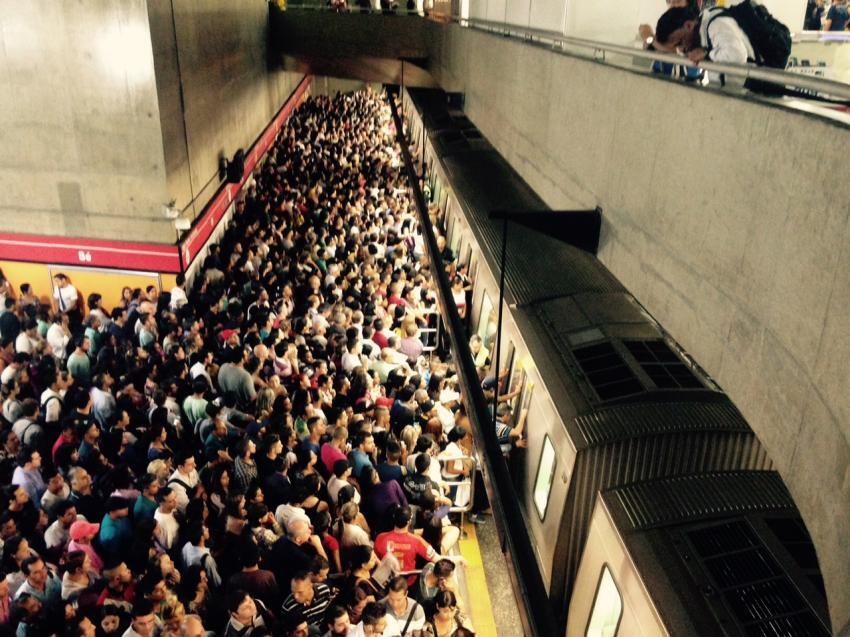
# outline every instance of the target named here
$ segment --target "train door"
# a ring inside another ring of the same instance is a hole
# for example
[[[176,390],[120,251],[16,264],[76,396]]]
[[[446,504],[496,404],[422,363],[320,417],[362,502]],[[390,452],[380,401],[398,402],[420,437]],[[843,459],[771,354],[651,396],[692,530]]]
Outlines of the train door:
[[[455,221],[454,217],[449,210],[446,210],[444,217],[444,226],[442,230],[444,238],[446,239],[446,243],[448,246],[448,239],[454,228]]]
[[[440,191],[436,200],[439,204],[440,209],[445,212],[443,214],[449,214],[448,209],[448,205],[450,194],[451,194],[449,186],[447,183],[443,184],[438,178],[438,181],[441,185]]]
[[[474,286],[477,275],[478,261],[472,254],[472,250],[470,245],[470,254],[468,270],[470,283],[466,298],[468,308],[472,308],[474,300]],[[467,336],[471,336],[472,322],[472,313],[468,312],[467,329]]]
[[[458,215],[453,212],[452,216],[455,220],[452,228],[452,232],[448,239],[448,244],[457,264],[460,256],[460,245],[462,234],[462,228]],[[449,202],[450,208],[455,200],[450,198]]]
[[[474,335],[480,337],[480,347],[477,351],[473,351],[474,363],[482,381],[489,370],[489,363],[492,353],[489,347],[487,346],[485,337],[488,332],[489,318],[493,312],[493,306],[488,294],[485,290],[482,294],[482,299],[477,314],[473,314],[470,326],[472,333],[470,336]]]
[[[527,452],[528,438],[528,420],[533,390],[533,384],[528,381],[527,374],[520,361],[516,364],[516,369],[512,377],[511,391],[519,392],[510,402],[512,408],[510,425],[514,428],[522,422],[523,426],[522,435],[518,440],[523,440],[513,451],[511,456],[510,471],[519,496],[523,502],[528,501],[523,485],[528,485],[528,456]],[[548,489],[551,489],[551,477],[547,477],[549,484]]]

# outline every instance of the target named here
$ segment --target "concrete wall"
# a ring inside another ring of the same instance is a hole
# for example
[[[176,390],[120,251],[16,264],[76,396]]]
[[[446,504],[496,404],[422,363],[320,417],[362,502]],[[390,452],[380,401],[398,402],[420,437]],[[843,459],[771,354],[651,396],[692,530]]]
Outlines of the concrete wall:
[[[552,207],[602,206],[605,220],[599,257],[731,396],[768,449],[800,507],[817,548],[827,586],[831,615],[836,632],[850,621],[850,540],[850,294],[850,188],[845,169],[850,130],[816,117],[576,59],[468,29],[434,27],[431,71],[447,90],[464,90],[468,116]]]
[[[262,0],[148,0],[152,41],[155,54],[156,77],[163,133],[168,193],[179,209],[188,208],[185,215],[194,219],[218,187],[218,162],[221,155],[231,157],[238,148],[248,148],[272,118],[304,75],[270,68],[267,44],[268,24],[268,4]]]
[[[145,0],[101,0],[75,3],[50,0],[29,0],[24,3],[0,0],[0,74],[3,78],[0,105],[3,122],[0,133],[0,225],[4,231],[104,238],[135,236],[162,242],[174,241],[174,229],[162,215],[162,204],[167,201],[160,122]]]

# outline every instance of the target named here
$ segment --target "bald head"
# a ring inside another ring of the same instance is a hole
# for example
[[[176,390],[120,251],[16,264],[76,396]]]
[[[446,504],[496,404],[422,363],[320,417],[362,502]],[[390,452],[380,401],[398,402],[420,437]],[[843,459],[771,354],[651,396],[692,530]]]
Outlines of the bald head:
[[[287,532],[290,539],[296,544],[300,545],[306,542],[310,537],[310,528],[307,522],[300,518],[296,518],[287,525]]]
[[[192,614],[185,616],[181,624],[181,637],[205,637],[206,632],[201,619],[198,615]]]

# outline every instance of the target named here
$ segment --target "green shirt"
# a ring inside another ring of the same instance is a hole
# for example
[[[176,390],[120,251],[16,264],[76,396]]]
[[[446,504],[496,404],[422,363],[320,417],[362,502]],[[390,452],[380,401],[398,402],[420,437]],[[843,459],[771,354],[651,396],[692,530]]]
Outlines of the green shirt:
[[[74,379],[86,384],[90,382],[91,374],[91,364],[87,354],[81,354],[75,351],[68,357],[67,364],[67,369]]]
[[[191,395],[184,400],[183,409],[187,416],[192,427],[206,417],[206,409],[208,402],[205,398],[196,398]]]
[[[133,509],[133,519],[136,524],[142,520],[147,519],[153,519],[158,505],[155,501],[150,500],[142,495],[140,495],[135,502]]]

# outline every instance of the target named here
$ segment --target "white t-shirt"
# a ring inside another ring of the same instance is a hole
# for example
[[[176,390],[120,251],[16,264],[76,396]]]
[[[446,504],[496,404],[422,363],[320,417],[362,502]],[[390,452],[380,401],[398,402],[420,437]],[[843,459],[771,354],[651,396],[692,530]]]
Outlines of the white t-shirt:
[[[163,513],[160,508],[157,508],[154,514],[154,518],[159,523],[155,532],[156,538],[162,547],[168,551],[172,548],[177,539],[179,531],[179,523],[175,517],[173,512],[168,514]]]
[[[180,286],[175,286],[171,291],[170,310],[175,311],[179,309],[188,302],[187,296],[184,290]]]
[[[78,297],[78,293],[76,289],[73,285],[69,284],[62,288],[54,287],[53,298],[57,300],[60,311],[66,313],[76,308]]]

